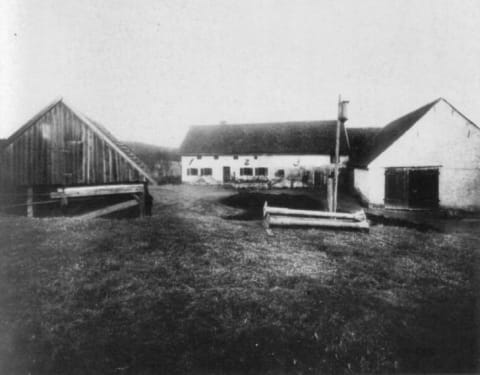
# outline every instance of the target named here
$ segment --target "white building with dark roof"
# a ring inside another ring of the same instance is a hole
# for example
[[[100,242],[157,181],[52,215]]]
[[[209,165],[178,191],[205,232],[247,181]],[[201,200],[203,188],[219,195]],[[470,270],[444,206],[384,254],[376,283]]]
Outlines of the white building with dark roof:
[[[313,172],[319,168],[328,169],[332,167],[334,159],[336,130],[337,122],[333,121],[321,121],[274,123],[201,126],[192,126],[189,131],[180,149],[182,168],[182,181],[190,183],[204,182],[221,184],[232,181],[267,180],[276,181],[295,176],[301,181],[311,181],[315,178]],[[341,162],[345,163],[348,159],[348,141],[345,133],[342,129],[340,147]]]
[[[368,205],[372,207],[404,209],[435,209],[480,210],[480,128],[444,99],[440,98],[409,113],[395,120],[378,130],[355,130],[356,134],[349,131],[349,137],[352,144],[352,152],[349,164],[354,170],[354,184],[357,191]]]

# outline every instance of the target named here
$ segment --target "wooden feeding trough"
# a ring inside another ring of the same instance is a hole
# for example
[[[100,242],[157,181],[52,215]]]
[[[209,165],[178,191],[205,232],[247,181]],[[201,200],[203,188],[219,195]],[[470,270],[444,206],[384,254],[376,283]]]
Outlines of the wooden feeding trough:
[[[341,213],[321,211],[305,210],[301,210],[277,207],[269,207],[266,200],[263,210],[263,216],[264,224],[267,230],[272,226],[308,227],[313,227],[336,228],[342,229],[369,230],[369,224],[366,218],[365,212],[363,210],[353,213]]]

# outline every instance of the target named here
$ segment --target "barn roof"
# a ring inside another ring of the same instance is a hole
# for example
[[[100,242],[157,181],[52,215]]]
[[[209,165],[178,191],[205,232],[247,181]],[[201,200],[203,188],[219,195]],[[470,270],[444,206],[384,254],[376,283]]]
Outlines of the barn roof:
[[[145,177],[149,178],[151,182],[155,183],[148,166],[137,156],[131,148],[124,143],[120,141],[102,125],[95,121],[87,119],[92,123],[119,149],[132,161],[141,168],[144,172]]]
[[[48,112],[61,103],[77,116],[85,124],[103,139],[115,150],[119,153],[142,175],[153,184],[157,184],[155,180],[152,176],[147,166],[135,154],[129,147],[117,140],[115,136],[111,133],[102,125],[90,119],[66,104],[62,97],[51,103],[39,112],[10,136],[5,142],[4,146],[5,146],[11,143],[31,127]]]
[[[217,154],[221,155],[242,154],[323,154],[330,155],[335,151],[336,120],[321,121],[286,122],[280,123],[202,125],[192,126],[186,136],[180,148],[181,154],[186,155]],[[343,156],[348,154],[347,139],[343,130],[341,136],[340,152]]]
[[[391,122],[384,127],[380,129],[376,135],[374,131],[363,131],[358,131],[357,137],[357,141],[363,138],[364,140],[363,148],[356,154],[351,154],[350,164],[359,167],[365,167],[369,164],[391,145],[416,123],[436,104],[443,99],[437,99]],[[352,129],[348,129],[349,135],[355,137],[355,130],[352,134]],[[367,140],[365,143],[365,136]]]

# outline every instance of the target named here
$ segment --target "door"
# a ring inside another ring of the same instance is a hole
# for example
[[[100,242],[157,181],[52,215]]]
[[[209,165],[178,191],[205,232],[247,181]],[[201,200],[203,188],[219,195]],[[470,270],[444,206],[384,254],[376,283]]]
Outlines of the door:
[[[409,206],[413,208],[438,208],[439,173],[438,169],[413,169],[409,171]]]
[[[231,178],[230,171],[230,167],[228,166],[224,166],[223,169],[223,181],[224,183],[229,182]]]
[[[388,168],[385,172],[385,206],[390,207],[394,207],[398,208],[403,207],[408,207],[408,170],[404,169],[396,168]]]
[[[422,168],[388,168],[385,172],[385,206],[393,208],[410,208],[433,209],[438,207],[439,201],[439,170],[435,168],[426,169]]]

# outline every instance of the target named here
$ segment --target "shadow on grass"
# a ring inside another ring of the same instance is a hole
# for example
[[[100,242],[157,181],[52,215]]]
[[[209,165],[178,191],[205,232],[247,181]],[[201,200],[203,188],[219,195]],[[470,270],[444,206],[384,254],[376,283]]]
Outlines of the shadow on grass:
[[[220,200],[221,203],[231,207],[243,209],[244,212],[234,215],[224,216],[225,219],[234,220],[261,220],[263,215],[263,207],[266,201],[267,201],[270,206],[291,208],[294,209],[323,210],[324,208],[320,200],[311,197],[307,195],[297,194],[290,194],[280,193],[280,194],[256,192],[239,192],[236,194]]]
[[[419,231],[424,232],[431,231],[440,232],[440,230],[434,226],[423,222],[419,222],[419,223],[397,218],[390,218],[380,215],[366,214],[372,225],[381,225],[401,227],[419,230]]]

